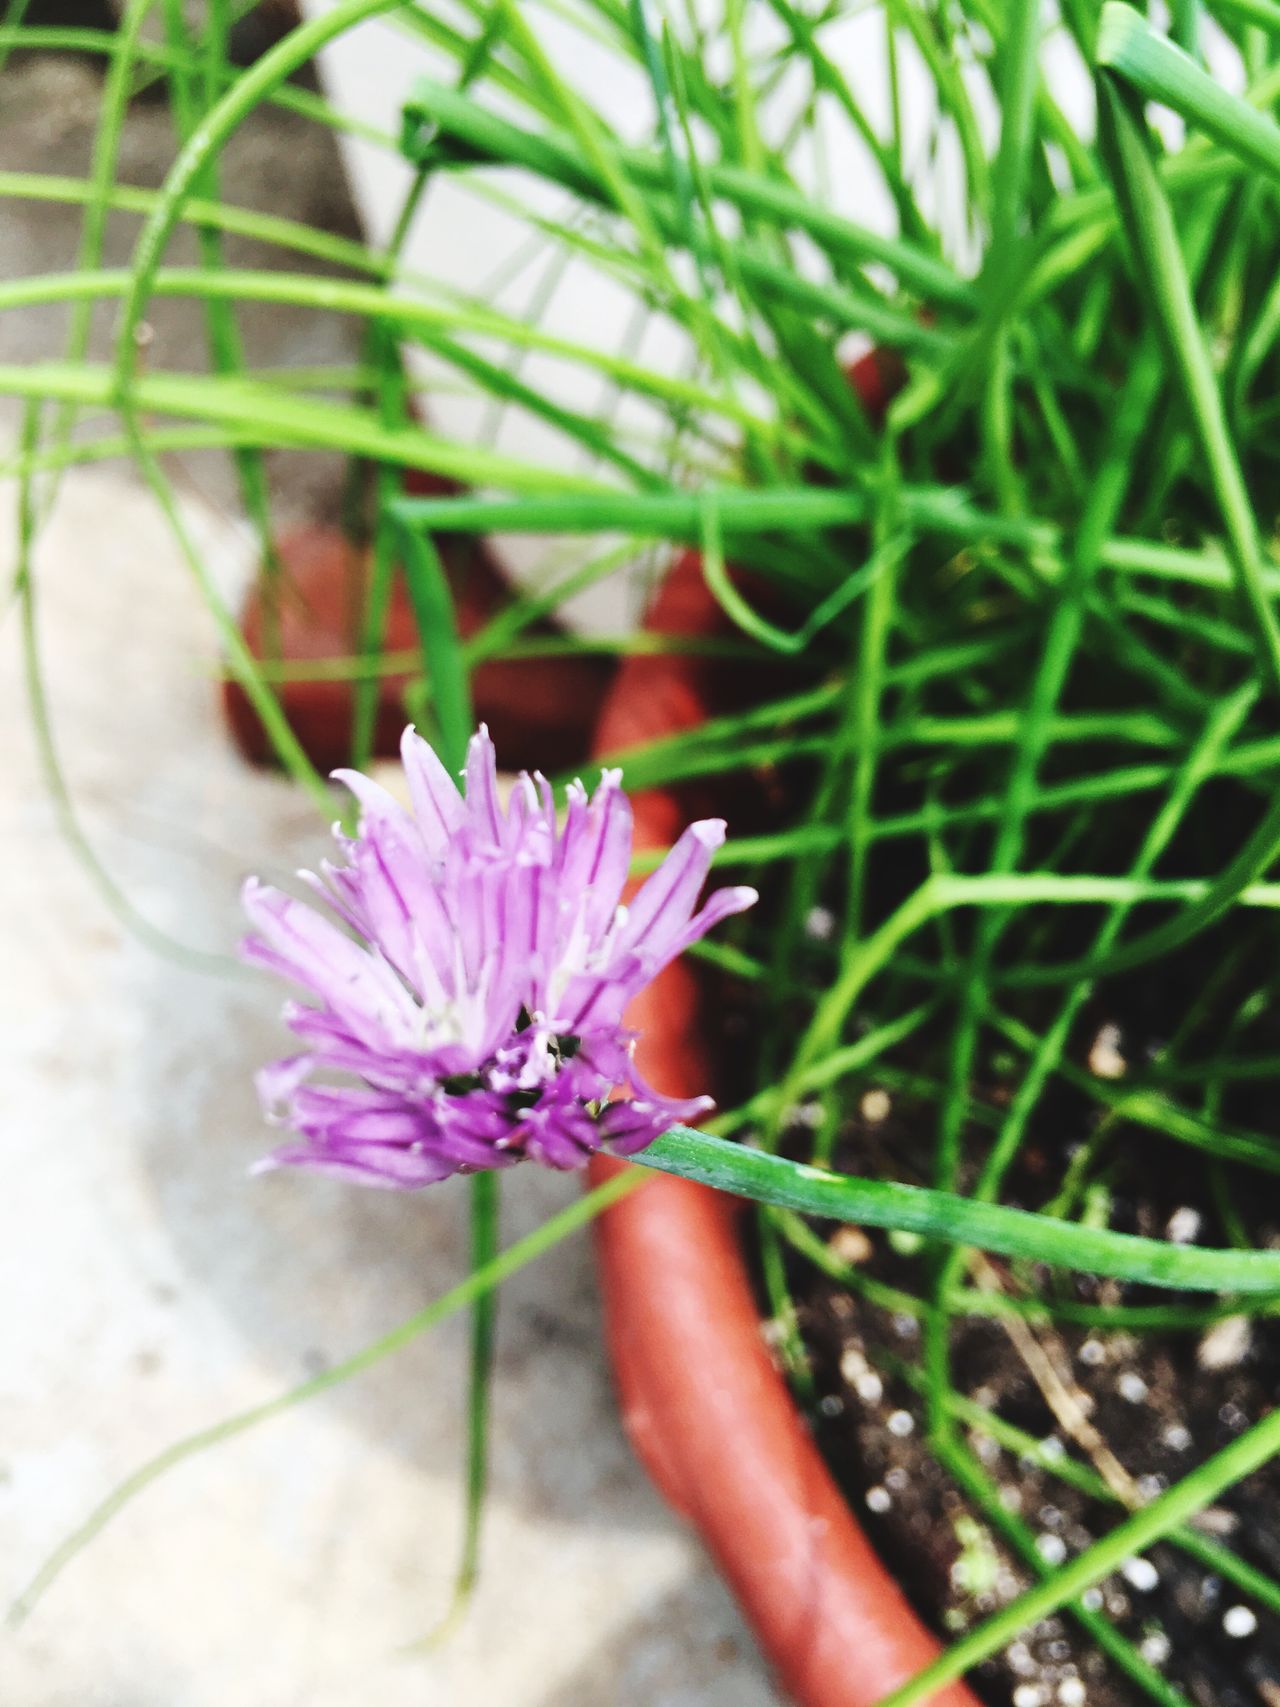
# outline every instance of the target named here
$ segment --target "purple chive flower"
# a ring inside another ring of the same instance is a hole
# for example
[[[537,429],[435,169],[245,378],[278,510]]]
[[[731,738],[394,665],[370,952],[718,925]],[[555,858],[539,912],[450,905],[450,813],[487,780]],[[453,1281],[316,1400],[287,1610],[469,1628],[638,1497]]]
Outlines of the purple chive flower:
[[[545,778],[521,774],[505,813],[498,799],[494,748],[483,725],[469,743],[463,796],[429,745],[407,728],[401,750],[414,812],[357,771],[336,771],[362,805],[361,827],[353,839],[335,829],[343,861],[303,875],[348,931],[308,904],[250,879],[242,896],[253,930],[241,946],[244,958],[303,987],[312,1003],[288,1002],[283,1016],[305,1049],[262,1070],[257,1085],[269,1119],[299,1134],[258,1166],[299,1165],[373,1185],[412,1190],[454,1174],[510,1165],[528,1156],[558,1168],[576,1168],[601,1147],[629,1155],[712,1106],[709,1098],[672,1100],[647,1087],[633,1065],[634,1036],[621,1022],[627,1003],[660,969],[722,919],[754,903],[751,888],[723,888],[693,912],[725,824],[714,819],[692,824],[627,906],[620,904],[631,855],[632,815],[617,771],[607,771],[590,800],[580,782],[572,785],[561,825]]]

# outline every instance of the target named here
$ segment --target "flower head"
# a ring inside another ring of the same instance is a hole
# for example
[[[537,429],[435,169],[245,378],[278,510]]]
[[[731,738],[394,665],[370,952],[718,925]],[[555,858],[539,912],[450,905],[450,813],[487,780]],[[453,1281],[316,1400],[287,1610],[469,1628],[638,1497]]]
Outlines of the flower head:
[[[242,898],[253,929],[241,947],[244,958],[299,985],[313,1000],[286,1004],[284,1018],[305,1049],[262,1070],[257,1083],[268,1117],[299,1134],[260,1166],[298,1164],[374,1185],[412,1189],[460,1172],[507,1166],[528,1156],[558,1168],[577,1167],[599,1148],[634,1154],[676,1123],[706,1112],[711,1099],[673,1100],[653,1091],[638,1076],[623,1013],[630,999],[679,953],[722,919],[756,901],[751,888],[723,888],[693,911],[725,824],[713,819],[691,825],[627,906],[621,903],[631,855],[632,817],[617,771],[606,771],[593,796],[572,784],[562,824],[545,778],[520,775],[505,811],[499,800],[494,749],[484,727],[469,742],[463,795],[429,745],[408,728],[401,746],[413,813],[360,772],[335,772],[361,803],[361,825],[354,838],[334,829],[343,859],[303,876],[347,929],[302,901],[250,880]]]

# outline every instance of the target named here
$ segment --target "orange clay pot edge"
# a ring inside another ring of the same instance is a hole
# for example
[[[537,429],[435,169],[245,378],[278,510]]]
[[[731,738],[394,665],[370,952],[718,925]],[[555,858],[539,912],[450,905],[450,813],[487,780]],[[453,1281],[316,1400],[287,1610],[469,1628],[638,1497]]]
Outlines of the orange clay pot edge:
[[[869,1707],[928,1663],[939,1649],[870,1545],[837,1488],[767,1351],[730,1200],[690,1182],[655,1174],[647,1184],[606,1211],[597,1226],[597,1248],[608,1344],[631,1442],[668,1500],[693,1523],[741,1606],[783,1688],[800,1707]],[[607,752],[698,725],[707,715],[697,661],[677,655],[626,660],[607,699],[596,732],[596,751]],[[638,1064],[659,1089],[674,1095],[698,1095],[712,1080],[695,979],[687,965],[676,963],[636,1000],[630,1018],[641,1035]],[[718,625],[719,611],[705,591],[696,556],[677,562],[647,621],[666,632],[709,633]],[[666,846],[680,827],[680,808],[670,795],[656,790],[635,799],[637,846]],[[979,1707],[964,1684],[952,1684],[929,1697],[936,1707]],[[596,1182],[625,1165],[602,1157],[592,1167]]]

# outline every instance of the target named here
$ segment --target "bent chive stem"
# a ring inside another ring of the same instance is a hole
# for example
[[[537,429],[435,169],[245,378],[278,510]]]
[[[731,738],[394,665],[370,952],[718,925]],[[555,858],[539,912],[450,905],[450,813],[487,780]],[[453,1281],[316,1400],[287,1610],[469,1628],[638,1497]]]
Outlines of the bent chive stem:
[[[944,1241],[1118,1279],[1192,1291],[1280,1294],[1280,1251],[1217,1249],[1180,1245],[1057,1220],[1034,1213],[911,1185],[836,1174],[684,1127],[674,1128],[634,1158],[639,1165],[700,1182],[752,1201],[823,1218],[912,1232]]]

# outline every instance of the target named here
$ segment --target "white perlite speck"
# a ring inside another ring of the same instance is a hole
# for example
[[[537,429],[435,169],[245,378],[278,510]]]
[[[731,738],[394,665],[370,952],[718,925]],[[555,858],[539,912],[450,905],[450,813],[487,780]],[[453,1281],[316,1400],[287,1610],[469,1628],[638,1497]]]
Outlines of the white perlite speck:
[[[1051,1565],[1061,1564],[1068,1554],[1066,1544],[1060,1536],[1049,1532],[1044,1532],[1037,1536],[1035,1545],[1037,1551],[1044,1560]]]
[[[1243,1638],[1253,1634],[1257,1627],[1257,1617],[1248,1606],[1237,1604],[1229,1608],[1223,1615],[1222,1626],[1226,1635],[1235,1638]]]
[[[1175,1210],[1168,1221],[1166,1231],[1167,1237],[1172,1243],[1187,1244],[1194,1242],[1198,1236],[1202,1226],[1203,1218],[1199,1211],[1190,1206],[1182,1206]]]
[[[869,1125],[881,1124],[891,1112],[892,1102],[888,1092],[881,1088],[873,1088],[866,1092],[860,1101],[860,1112],[863,1119]]]
[[[1064,1678],[1057,1688],[1057,1699],[1061,1707],[1083,1707],[1087,1697],[1087,1691],[1083,1680],[1076,1676]]]
[[[1121,1568],[1121,1573],[1132,1587],[1144,1593],[1151,1592],[1159,1583],[1159,1573],[1155,1566],[1146,1558],[1137,1557],[1127,1560]]]
[[[1148,1397],[1149,1389],[1145,1381],[1134,1371],[1125,1371],[1117,1380],[1117,1391],[1121,1397],[1129,1403],[1140,1404]]]
[[[809,912],[805,921],[805,932],[813,941],[828,941],[833,933],[836,922],[834,913],[826,907],[814,906]]]
[[[886,1425],[890,1433],[899,1438],[905,1438],[914,1432],[915,1422],[911,1413],[905,1410],[896,1410],[888,1417]]]
[[[887,1489],[877,1484],[866,1491],[865,1502],[869,1510],[880,1515],[886,1512],[892,1507],[892,1498]]]
[[[1117,1079],[1123,1077],[1127,1070],[1127,1061],[1122,1051],[1122,1034],[1119,1027],[1112,1023],[1102,1025],[1094,1040],[1088,1059],[1089,1070],[1098,1078]]]
[[[1140,1654],[1149,1664],[1157,1666],[1164,1664],[1170,1657],[1172,1650],[1171,1643],[1167,1635],[1162,1631],[1155,1631],[1144,1638],[1139,1647]]]

